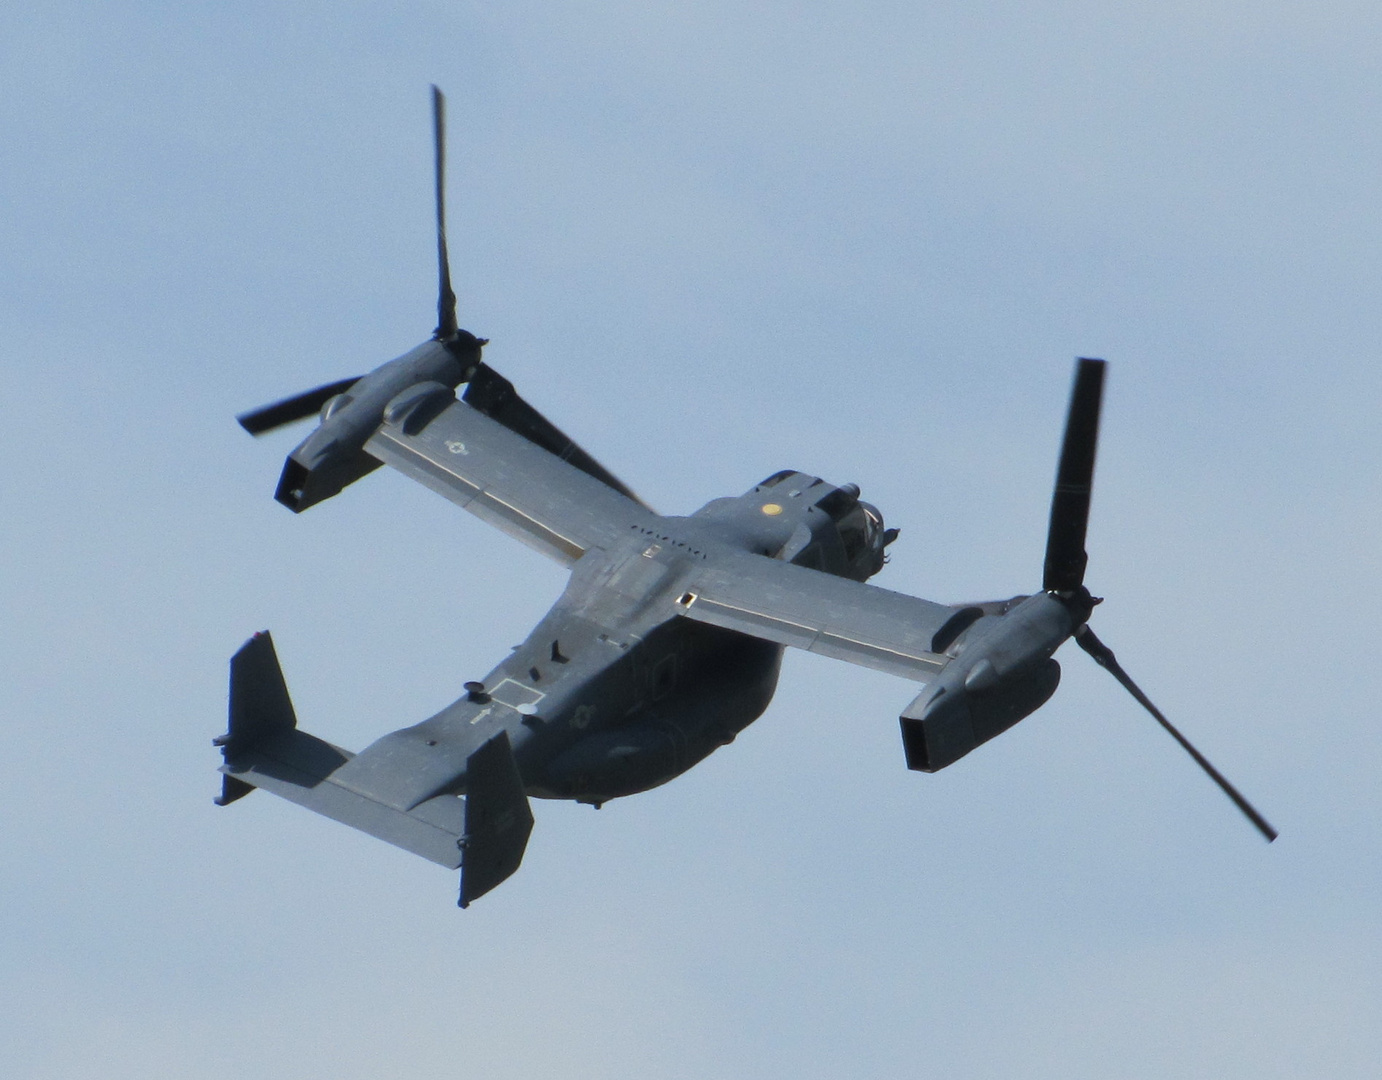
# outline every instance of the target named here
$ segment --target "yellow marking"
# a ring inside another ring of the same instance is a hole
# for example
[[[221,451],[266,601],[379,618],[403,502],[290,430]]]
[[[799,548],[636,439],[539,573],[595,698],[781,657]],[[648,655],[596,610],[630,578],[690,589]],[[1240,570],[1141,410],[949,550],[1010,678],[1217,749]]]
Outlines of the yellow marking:
[[[774,503],[766,503],[761,508],[762,513],[769,516],[776,516],[782,513],[783,509],[781,505]]]

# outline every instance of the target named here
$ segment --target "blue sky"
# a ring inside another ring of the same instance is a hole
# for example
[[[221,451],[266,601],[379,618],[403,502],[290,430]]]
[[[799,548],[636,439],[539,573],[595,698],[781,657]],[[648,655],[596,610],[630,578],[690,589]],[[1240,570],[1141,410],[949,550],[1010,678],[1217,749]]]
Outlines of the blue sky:
[[[1382,15],[1359,4],[405,3],[38,4],[0,15],[0,400],[4,401],[0,592],[0,818],[0,1072],[25,1077],[530,1077],[1220,1077],[1371,1076],[1382,1051],[1376,613],[1382,603],[1379,490]],[[212,807],[227,658],[251,631],[273,629],[303,727],[351,749],[432,713],[519,640],[561,589],[562,571],[397,475],[377,475],[297,518],[270,498],[295,430],[255,442],[234,426],[235,412],[372,367],[426,337],[435,321],[427,83],[450,95],[450,239],[462,324],[491,339],[489,361],[658,509],[683,513],[788,466],[859,484],[903,535],[879,584],[949,602],[1034,589],[1073,356],[1107,356],[1111,365],[1090,540],[1097,629],[1147,691],[1283,832],[1269,848],[1113,681],[1072,650],[1057,698],[1013,731],[935,777],[905,770],[895,717],[916,692],[905,681],[791,654],[776,703],[741,739],[671,785],[600,810],[543,802],[522,873],[462,914],[447,872],[259,793],[226,810]]]

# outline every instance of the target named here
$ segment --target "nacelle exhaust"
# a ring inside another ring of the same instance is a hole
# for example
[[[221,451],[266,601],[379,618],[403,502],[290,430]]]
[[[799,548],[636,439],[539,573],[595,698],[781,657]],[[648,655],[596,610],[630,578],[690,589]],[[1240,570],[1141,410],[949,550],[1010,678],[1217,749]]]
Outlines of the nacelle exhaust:
[[[1053,695],[1060,681],[1060,667],[1051,655],[1076,630],[1076,619],[1067,605],[1058,598],[1044,593],[1022,599],[1005,615],[980,617],[961,635],[954,647],[956,656],[938,677],[899,716],[908,769],[933,773],[949,765],[1035,711]]]
[[[334,395],[323,404],[321,425],[293,450],[286,460],[275,495],[276,500],[296,512],[329,498],[382,464],[362,449],[383,422],[399,422],[416,415],[431,417],[454,397],[454,388],[473,372],[479,348],[458,348],[455,343],[430,341],[355,382],[346,393]]]

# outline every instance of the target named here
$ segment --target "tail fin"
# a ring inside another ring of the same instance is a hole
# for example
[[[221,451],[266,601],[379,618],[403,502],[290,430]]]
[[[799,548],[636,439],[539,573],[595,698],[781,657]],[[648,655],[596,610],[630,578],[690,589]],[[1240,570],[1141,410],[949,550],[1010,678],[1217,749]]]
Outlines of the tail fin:
[[[222,794],[215,802],[225,806],[258,787],[454,870],[463,863],[459,844],[464,834],[466,809],[461,799],[453,795],[436,796],[405,812],[334,781],[334,774],[355,755],[296,728],[296,718],[270,635],[266,632],[254,635],[231,659],[229,731],[214,741],[224,753]]]
[[[296,718],[270,632],[257,633],[232,657],[231,664],[228,733],[223,742],[228,754],[238,747],[251,745],[273,735],[296,728]]]
[[[296,718],[269,631],[263,631],[254,635],[232,658],[229,697],[229,720],[227,733],[214,740],[214,744],[222,749],[226,762],[247,748],[273,736],[296,728]],[[223,777],[221,795],[214,800],[217,805],[226,806],[250,793],[254,786],[227,773]]]
[[[471,901],[492,889],[510,876],[519,868],[534,821],[507,735],[501,731],[467,758],[467,788],[461,886],[459,906],[465,909]]]

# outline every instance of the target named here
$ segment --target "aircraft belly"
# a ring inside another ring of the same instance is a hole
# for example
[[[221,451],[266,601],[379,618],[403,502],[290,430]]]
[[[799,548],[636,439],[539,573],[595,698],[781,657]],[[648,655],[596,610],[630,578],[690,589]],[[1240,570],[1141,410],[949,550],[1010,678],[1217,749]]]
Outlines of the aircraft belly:
[[[405,813],[440,794],[464,795],[469,757],[502,731],[507,735],[524,784],[531,795],[597,801],[652,788],[689,769],[761,715],[775,689],[782,647],[731,630],[679,618],[670,600],[684,574],[677,562],[647,557],[641,542],[613,553],[595,550],[580,560],[561,599],[519,647],[484,678],[482,686],[421,723],[386,734],[338,769],[332,780],[345,789]]]
[[[596,803],[654,788],[683,773],[736,736],[766,710],[775,689],[783,649],[737,633],[718,631],[706,635],[703,627],[697,645],[698,662],[683,673],[681,686],[664,698],[644,704],[618,726],[594,732],[547,762],[539,782],[530,786],[530,794]]]

